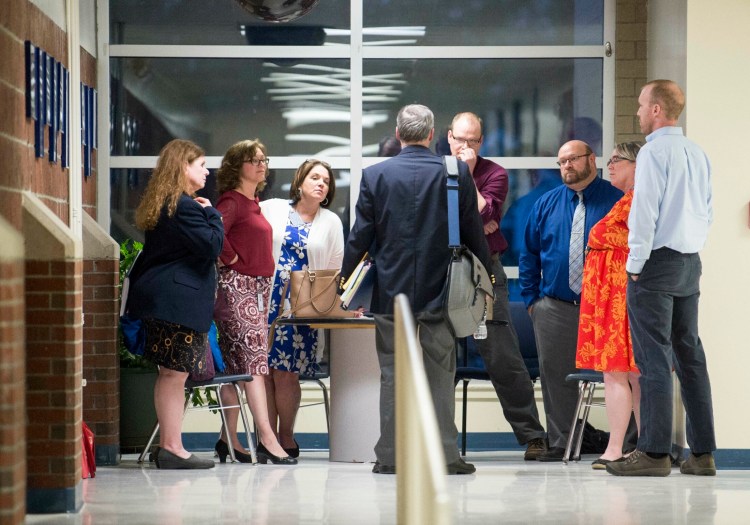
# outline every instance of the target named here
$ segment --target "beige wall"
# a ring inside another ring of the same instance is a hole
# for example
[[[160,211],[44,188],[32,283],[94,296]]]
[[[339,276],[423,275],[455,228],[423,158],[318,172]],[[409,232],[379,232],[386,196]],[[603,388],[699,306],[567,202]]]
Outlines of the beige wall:
[[[745,161],[748,157],[748,123],[750,119],[750,74],[748,67],[750,4],[747,0],[688,0],[687,23],[687,135],[704,148],[712,161],[714,208],[714,222],[707,245],[702,254],[703,270],[700,328],[707,355],[714,394],[713,398],[719,448],[750,448],[750,419],[745,415],[749,399],[744,379],[750,368],[750,270],[750,231],[748,220],[750,193],[750,176]]]

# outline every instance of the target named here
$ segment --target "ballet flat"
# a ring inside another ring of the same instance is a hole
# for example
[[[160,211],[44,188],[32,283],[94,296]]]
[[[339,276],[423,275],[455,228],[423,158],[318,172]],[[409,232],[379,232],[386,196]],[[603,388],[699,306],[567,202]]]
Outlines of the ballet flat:
[[[187,458],[182,458],[174,454],[163,448],[160,448],[155,459],[156,466],[160,469],[207,469],[214,468],[215,464],[213,460],[209,460],[198,458],[196,455],[192,454]]]

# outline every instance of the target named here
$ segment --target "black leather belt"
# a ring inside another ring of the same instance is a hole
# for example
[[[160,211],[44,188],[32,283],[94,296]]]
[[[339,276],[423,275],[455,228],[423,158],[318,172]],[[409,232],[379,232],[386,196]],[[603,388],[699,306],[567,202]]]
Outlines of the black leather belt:
[[[560,299],[556,297],[550,296],[546,296],[554,300],[561,302],[578,306],[581,304],[580,300],[572,300],[574,301]]]

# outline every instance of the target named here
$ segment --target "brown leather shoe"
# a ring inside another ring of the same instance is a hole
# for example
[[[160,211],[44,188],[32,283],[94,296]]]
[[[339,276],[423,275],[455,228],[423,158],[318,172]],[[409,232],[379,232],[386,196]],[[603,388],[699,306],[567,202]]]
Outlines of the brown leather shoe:
[[[544,439],[540,438],[534,438],[526,443],[527,448],[524,454],[524,460],[529,461],[533,461],[537,459],[540,454],[544,453],[547,449],[546,444]]]
[[[716,468],[713,455],[709,453],[697,457],[691,453],[688,458],[680,467],[680,472],[683,474],[705,476],[716,476]]]
[[[659,458],[652,458],[642,451],[637,450],[628,457],[622,461],[611,462],[605,466],[608,473],[618,476],[646,476],[663,477],[668,476],[671,472],[671,459],[669,455]]]

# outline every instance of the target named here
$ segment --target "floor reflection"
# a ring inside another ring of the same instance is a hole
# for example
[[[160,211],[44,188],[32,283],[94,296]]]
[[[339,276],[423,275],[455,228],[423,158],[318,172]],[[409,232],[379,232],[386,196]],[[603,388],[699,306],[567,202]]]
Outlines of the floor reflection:
[[[205,471],[161,471],[151,466],[140,467],[129,455],[119,467],[98,467],[96,478],[83,481],[84,509],[75,515],[29,515],[27,524],[89,524],[106,523],[176,525],[200,523],[217,524],[250,523],[260,525],[311,523],[383,525],[396,523],[396,476],[371,474],[372,464],[329,463],[326,452],[302,452],[299,465],[291,467],[268,465],[226,464]],[[727,524],[747,522],[746,504],[750,489],[750,471],[723,470],[714,478],[681,475],[676,469],[668,478],[618,478],[590,468],[592,457],[573,464],[524,462],[519,452],[469,453],[468,459],[478,466],[475,476],[448,476],[448,489],[453,497],[453,523],[487,525],[491,523],[516,524],[541,523],[569,524]]]

